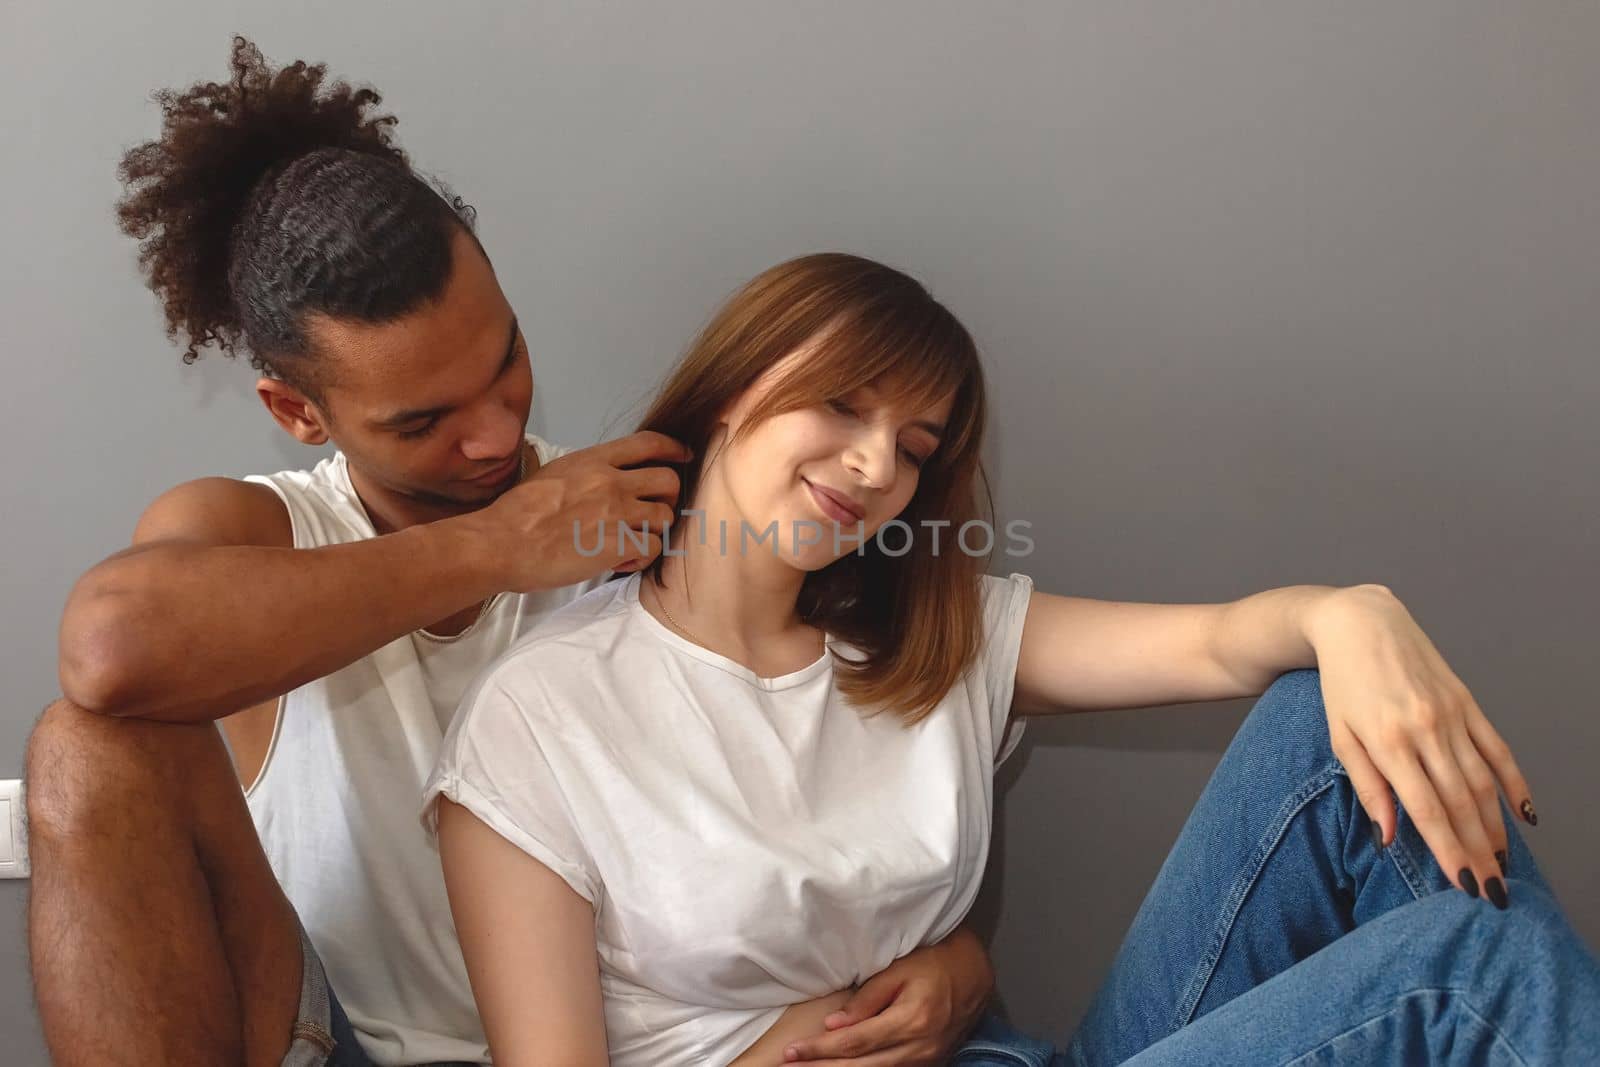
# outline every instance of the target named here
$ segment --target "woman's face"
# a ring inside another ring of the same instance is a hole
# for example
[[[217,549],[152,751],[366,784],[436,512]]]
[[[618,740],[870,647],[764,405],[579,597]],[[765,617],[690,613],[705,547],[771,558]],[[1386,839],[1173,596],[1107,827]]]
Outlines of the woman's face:
[[[823,404],[771,416],[730,447],[722,447],[728,435],[742,423],[746,413],[810,348],[802,348],[776,363],[729,408],[707,452],[715,457],[704,475],[706,521],[727,517],[727,552],[739,552],[739,521],[749,524],[745,552],[773,554],[769,526],[776,528],[777,557],[808,571],[821,569],[871,539],[880,527],[903,511],[917,490],[920,466],[934,452],[954,401],[949,393],[934,405],[915,411],[890,408],[871,385]],[[718,544],[714,525],[706,529],[708,544]]]

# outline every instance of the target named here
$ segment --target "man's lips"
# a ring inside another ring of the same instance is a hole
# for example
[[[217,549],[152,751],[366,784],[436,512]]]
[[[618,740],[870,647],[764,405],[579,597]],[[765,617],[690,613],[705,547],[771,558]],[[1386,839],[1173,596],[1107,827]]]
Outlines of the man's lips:
[[[515,470],[518,460],[518,456],[514,454],[505,461],[498,467],[466,480],[474,484],[491,484],[503,479],[508,476]]]

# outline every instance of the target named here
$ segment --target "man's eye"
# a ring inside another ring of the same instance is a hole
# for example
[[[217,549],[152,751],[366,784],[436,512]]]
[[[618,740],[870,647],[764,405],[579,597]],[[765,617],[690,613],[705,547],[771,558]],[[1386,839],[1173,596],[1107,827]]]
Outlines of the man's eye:
[[[433,430],[437,425],[437,420],[430,420],[417,428],[397,431],[397,436],[403,439],[417,439],[425,436]]]

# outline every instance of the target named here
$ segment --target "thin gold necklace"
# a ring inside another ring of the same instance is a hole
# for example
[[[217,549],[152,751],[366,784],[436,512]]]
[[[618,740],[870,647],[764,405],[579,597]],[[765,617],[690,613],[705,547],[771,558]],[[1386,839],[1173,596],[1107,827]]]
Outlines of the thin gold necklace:
[[[661,588],[652,576],[651,583],[655,592],[658,606],[671,624],[693,642],[705,646],[703,642],[690,631],[675,619],[666,605],[664,599],[661,595]]]

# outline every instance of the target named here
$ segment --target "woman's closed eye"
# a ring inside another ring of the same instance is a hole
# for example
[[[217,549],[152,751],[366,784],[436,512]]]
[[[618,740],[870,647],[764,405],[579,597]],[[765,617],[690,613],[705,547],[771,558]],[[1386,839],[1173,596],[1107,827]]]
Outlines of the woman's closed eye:
[[[846,402],[837,398],[826,401],[827,406],[836,413],[853,418],[859,417],[857,412]],[[913,468],[920,468],[927,462],[928,458],[909,448],[901,447],[900,454]]]

